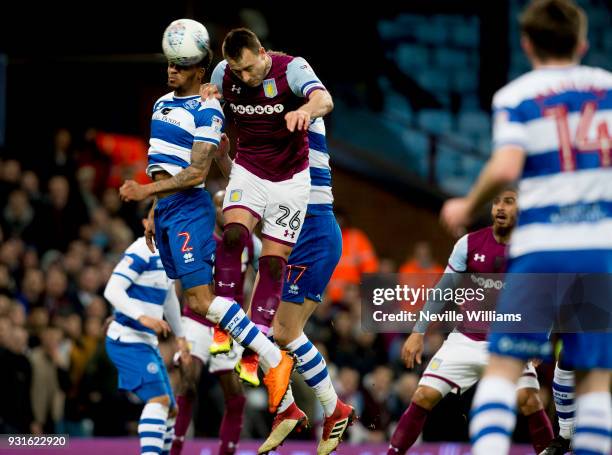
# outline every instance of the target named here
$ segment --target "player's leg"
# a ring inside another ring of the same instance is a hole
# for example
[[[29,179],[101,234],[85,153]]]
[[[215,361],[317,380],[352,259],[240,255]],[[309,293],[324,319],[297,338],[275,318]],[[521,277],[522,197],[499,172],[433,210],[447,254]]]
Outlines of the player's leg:
[[[520,413],[526,417],[532,444],[537,455],[550,444],[554,437],[552,425],[545,411],[539,395],[539,384],[535,369],[530,362],[518,382],[517,401],[517,406]]]
[[[564,361],[576,370],[576,406],[575,429],[572,441],[573,450],[576,455],[589,454],[609,454],[612,449],[612,406],[610,390],[610,373],[612,369],[612,332],[595,333],[563,334]]]
[[[470,423],[469,427],[474,455],[481,455],[494,453],[507,454],[510,447],[510,438],[516,422],[516,385],[523,372],[526,362],[525,357],[533,357],[542,350],[533,347],[547,342],[547,337],[543,335],[533,334],[533,340],[523,339],[521,335],[492,333],[490,337],[491,356],[483,377],[479,384],[473,400]],[[531,342],[532,349],[528,350],[533,354],[524,356],[508,354],[509,346],[527,346]],[[503,355],[498,352],[504,351]]]
[[[225,408],[219,432],[220,446],[219,455],[230,455],[236,452],[242,428],[244,410],[246,399],[240,381],[233,371],[229,370],[219,374],[219,380],[224,394]]]
[[[225,409],[219,432],[220,446],[219,455],[229,455],[234,453],[237,447],[242,427],[244,406],[246,401],[240,380],[233,372],[233,368],[241,356],[243,348],[235,343],[229,353],[212,356],[209,363],[209,372],[218,376],[223,391],[225,404]]]
[[[272,325],[272,321],[280,303],[283,281],[289,256],[300,235],[303,226],[310,190],[310,179],[308,169],[296,174],[289,180],[280,182],[274,182],[264,181],[263,186],[266,196],[262,220],[262,251],[259,261],[258,279],[252,295],[250,310],[253,321],[260,330],[266,333]],[[257,357],[247,350],[243,355],[238,368],[242,379],[248,380],[256,376]],[[264,370],[266,365],[261,365]]]
[[[250,317],[254,324],[262,333],[267,334],[272,324],[273,319],[279,306],[283,280],[286,270],[288,258],[291,252],[290,246],[268,239],[264,238],[262,242],[262,253],[259,259],[258,273],[251,300],[250,309]],[[246,350],[237,366],[237,370],[241,379],[252,386],[257,386],[259,382],[257,375],[259,360],[259,355],[251,350]],[[261,363],[263,371],[267,371],[265,363]]]
[[[176,418],[174,441],[172,445],[171,455],[180,455],[183,446],[185,435],[191,422],[193,411],[193,405],[197,397],[197,387],[201,373],[204,364],[208,363],[210,356],[208,348],[210,343],[211,333],[212,329],[197,322],[187,317],[183,317],[182,319],[187,341],[190,347],[190,361],[186,364],[182,362],[179,363],[179,371],[180,375],[176,390],[176,398],[178,406],[178,414]]]
[[[416,442],[424,427],[429,414],[442,398],[454,389],[462,392],[473,386],[479,378],[480,373],[488,360],[485,342],[476,342],[459,333],[451,333],[440,349],[434,354],[425,371],[412,398],[411,403],[400,419],[391,439],[388,454],[393,455],[405,453]]]
[[[164,447],[165,438],[170,408],[173,402],[172,393],[168,388],[163,375],[165,367],[154,347],[141,343],[126,343],[106,338],[106,351],[118,372],[118,384],[120,389],[132,391],[145,403],[139,420],[138,431],[140,440],[141,454],[153,455],[161,453]]]
[[[233,165],[223,204],[223,209],[225,222],[221,244],[215,262],[215,294],[224,297],[234,300],[237,286],[241,278],[241,255],[249,239],[250,234],[256,225],[262,218],[266,203],[265,182],[238,165]]]
[[[413,396],[410,404],[408,408],[402,415],[391,438],[389,448],[387,453],[390,455],[404,454],[416,441],[419,436],[422,432],[428,416],[432,410],[447,393],[451,390],[451,386],[442,386],[446,389],[444,395],[441,391],[429,386],[423,385],[419,385]]]
[[[235,301],[214,295],[212,287],[213,277],[212,273],[214,254],[216,247],[213,234],[216,213],[209,195],[206,191],[197,192],[179,193],[180,197],[173,195],[159,201],[156,208],[156,215],[163,209],[168,233],[166,237],[169,244],[163,249],[171,252],[171,257],[164,257],[160,247],[160,256],[165,267],[167,261],[172,263],[181,282],[187,304],[195,312],[204,316],[209,320],[227,330],[238,343],[255,351],[262,357],[262,364],[268,371],[266,384],[269,394],[269,407],[273,413],[286,392],[294,364],[293,360],[283,353],[254,326],[241,308]]]

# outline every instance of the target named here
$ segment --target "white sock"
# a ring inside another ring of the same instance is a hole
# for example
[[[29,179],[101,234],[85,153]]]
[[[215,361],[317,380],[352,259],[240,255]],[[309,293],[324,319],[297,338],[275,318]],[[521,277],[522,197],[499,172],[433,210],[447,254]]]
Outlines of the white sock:
[[[279,414],[283,412],[289,408],[295,401],[292,392],[291,386],[289,386],[286,393],[281,402],[277,410],[277,414]]]
[[[295,355],[297,359],[297,370],[301,374],[305,381],[312,389],[322,406],[326,417],[332,416],[335,409],[338,398],[328,373],[326,363],[321,354],[303,332],[299,337],[288,344],[287,349]]]
[[[166,431],[164,435],[164,445],[162,450],[161,455],[169,455],[174,437],[174,429],[176,418],[176,416],[167,419],[166,424]]]
[[[140,441],[141,451],[141,455],[157,455],[161,453],[164,445],[164,437],[166,429],[166,424],[169,408],[160,403],[153,402],[145,404],[139,421],[138,430]]]
[[[472,455],[505,455],[509,452],[510,440],[516,421],[516,384],[504,378],[496,376],[488,376],[481,380],[473,400],[469,429],[472,442]]]
[[[558,434],[565,439],[571,439],[574,429],[574,417],[576,406],[574,393],[575,381],[574,372],[570,370],[566,370],[560,369],[558,363],[555,366],[552,388],[553,396],[560,430]]]
[[[239,305],[235,302],[222,297],[216,297],[210,305],[206,316],[209,320],[227,330],[234,339],[245,348],[247,347],[259,354],[262,367],[265,371],[269,368],[274,368],[281,362],[281,354],[280,349],[269,340],[251,321]]]
[[[576,400],[576,413],[575,432],[573,438],[573,451],[576,455],[587,454],[596,454],[607,455],[611,453],[612,447],[612,409],[611,396],[610,392],[592,392],[579,396]]]

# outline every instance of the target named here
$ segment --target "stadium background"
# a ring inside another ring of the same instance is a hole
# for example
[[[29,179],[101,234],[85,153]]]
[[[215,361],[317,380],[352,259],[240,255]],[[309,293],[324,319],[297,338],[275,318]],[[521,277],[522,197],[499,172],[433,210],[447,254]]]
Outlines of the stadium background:
[[[120,203],[116,189],[126,177],[143,175],[151,107],[155,99],[165,93],[165,64],[160,52],[161,33],[171,20],[189,16],[206,24],[217,63],[224,34],[235,26],[250,26],[268,48],[306,57],[334,96],[335,110],[326,120],[332,160],[335,203],[347,224],[344,234],[370,240],[345,254],[363,255],[371,247],[377,259],[363,261],[358,271],[434,270],[445,263],[453,242],[437,224],[437,212],[444,197],[465,193],[490,151],[490,100],[494,91],[529,68],[520,50],[516,17],[525,1],[412,1],[402,5],[382,2],[361,7],[339,4],[329,11],[313,5],[289,5],[276,2],[239,2],[209,7],[205,2],[181,1],[160,5],[112,1],[77,6],[56,4],[36,6],[15,3],[0,29],[0,352],[3,371],[0,390],[0,433],[60,432],[84,436],[134,436],[140,408],[132,396],[116,392],[114,370],[103,351],[102,323],[110,308],[101,296],[105,281],[124,248],[139,234],[142,205]],[[358,287],[337,280],[340,290],[324,302],[307,329],[327,358],[341,397],[356,406],[363,419],[350,433],[351,442],[385,442],[415,389],[420,371],[406,371],[397,357],[405,335],[376,335],[360,331]],[[584,63],[612,69],[612,5],[604,0],[580,0],[588,15],[590,48]],[[434,412],[423,435],[426,441],[467,441],[466,414],[471,394],[464,397],[449,396]],[[222,412],[222,395],[214,377],[203,375],[193,431],[197,437],[215,437]],[[263,438],[270,427],[262,390],[250,390],[243,438]],[[323,419],[307,387],[298,387],[298,400],[316,423]],[[543,400],[554,415],[549,392],[551,365],[540,366]],[[436,350],[444,338],[436,333],[427,339],[427,357]],[[215,171],[208,186],[213,190],[225,184]],[[527,442],[524,421],[515,434],[517,442]],[[161,345],[168,360],[173,352],[170,341]]]

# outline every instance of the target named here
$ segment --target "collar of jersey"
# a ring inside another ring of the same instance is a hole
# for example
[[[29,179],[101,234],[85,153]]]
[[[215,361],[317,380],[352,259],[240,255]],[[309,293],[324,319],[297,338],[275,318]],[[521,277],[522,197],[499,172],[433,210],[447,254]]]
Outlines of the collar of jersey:
[[[199,97],[201,96],[199,94],[195,95],[191,95],[182,97],[177,96],[173,94],[173,99],[178,100],[185,100],[190,98]]]

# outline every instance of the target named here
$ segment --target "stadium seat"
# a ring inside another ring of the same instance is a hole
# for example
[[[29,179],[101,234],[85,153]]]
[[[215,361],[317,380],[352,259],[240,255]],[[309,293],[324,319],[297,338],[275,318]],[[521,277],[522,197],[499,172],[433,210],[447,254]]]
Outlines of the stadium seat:
[[[420,112],[417,118],[417,124],[423,129],[429,132],[440,134],[451,132],[453,123],[451,114],[447,111],[427,109]]]

